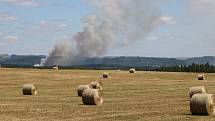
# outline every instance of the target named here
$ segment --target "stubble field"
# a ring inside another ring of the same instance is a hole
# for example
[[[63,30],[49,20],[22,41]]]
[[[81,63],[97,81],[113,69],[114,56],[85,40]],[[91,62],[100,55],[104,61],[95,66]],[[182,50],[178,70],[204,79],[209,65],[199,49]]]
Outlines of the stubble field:
[[[215,74],[206,74],[207,81],[198,81],[196,77],[197,73],[175,73],[153,72],[137,72],[134,74],[130,74],[126,71],[118,71],[114,70],[110,71],[82,70],[54,70],[20,69],[0,69],[0,120],[3,121],[76,121],[204,121],[215,120],[215,119],[207,116],[195,116],[191,115],[189,107],[189,96],[188,91],[191,86],[204,86],[208,89],[209,93],[215,93]],[[104,104],[101,106],[89,106],[83,105],[81,98],[77,96],[76,90],[79,84],[87,84],[92,81],[103,81]],[[34,83],[37,87],[38,94],[33,96],[22,96],[22,86],[27,83]],[[111,74],[111,78],[107,79],[103,79],[101,75],[104,72],[108,72]]]

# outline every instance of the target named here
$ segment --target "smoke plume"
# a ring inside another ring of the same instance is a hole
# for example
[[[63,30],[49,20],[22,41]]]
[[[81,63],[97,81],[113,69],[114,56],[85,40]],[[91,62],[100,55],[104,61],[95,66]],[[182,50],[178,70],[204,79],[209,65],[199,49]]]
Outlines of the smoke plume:
[[[83,18],[82,23],[83,21],[83,31],[78,33],[74,35],[72,40],[70,40],[70,43],[58,43],[52,51],[48,57],[44,65],[47,66],[57,65],[62,66],[67,66],[71,65],[80,64],[84,58],[89,57],[93,57],[105,55],[105,54],[112,45],[118,43],[133,43],[134,41],[143,40],[146,34],[159,25],[163,22],[160,22],[159,2],[164,0],[159,1],[155,0],[88,0],[85,2],[89,2],[92,7],[96,8],[95,11],[96,11],[94,15],[87,16]]]

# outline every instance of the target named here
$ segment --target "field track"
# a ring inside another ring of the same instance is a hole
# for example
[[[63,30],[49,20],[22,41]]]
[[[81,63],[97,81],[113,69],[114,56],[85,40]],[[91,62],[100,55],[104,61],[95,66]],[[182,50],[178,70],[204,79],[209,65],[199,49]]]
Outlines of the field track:
[[[215,74],[206,74],[207,81],[197,81],[197,73],[175,73],[153,72],[137,72],[134,74],[130,74],[126,71],[106,71],[110,73],[111,78],[107,79],[102,79],[102,73],[105,71],[85,70],[47,70],[25,69],[0,69],[0,121],[69,121],[210,121],[215,121],[215,118],[211,118],[207,116],[192,116],[189,109],[189,96],[188,91],[191,86],[204,86],[208,89],[209,93],[215,93]],[[81,98],[77,96],[76,90],[79,85],[88,83],[95,80],[101,80],[103,83],[104,99],[104,103],[101,107],[95,106],[87,106],[83,105]],[[38,90],[38,94],[34,96],[22,96],[22,86],[27,83],[32,83],[36,85]]]

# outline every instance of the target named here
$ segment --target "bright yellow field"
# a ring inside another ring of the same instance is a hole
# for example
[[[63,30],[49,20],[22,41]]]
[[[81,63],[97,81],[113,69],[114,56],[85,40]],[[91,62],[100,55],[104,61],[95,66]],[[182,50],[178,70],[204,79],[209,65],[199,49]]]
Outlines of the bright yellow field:
[[[196,77],[197,73],[174,73],[152,72],[138,72],[134,74],[130,74],[126,71],[106,71],[111,73],[111,79],[102,79],[101,74],[105,71],[81,70],[44,70],[22,69],[0,69],[0,120],[3,121],[48,121],[62,121],[66,120],[71,121],[203,121],[214,120],[206,116],[192,116],[189,109],[189,96],[188,91],[191,86],[206,86],[210,93],[215,93],[215,74],[206,74],[207,81],[198,81]],[[81,98],[77,96],[76,90],[79,85],[88,83],[95,80],[101,80],[103,83],[104,103],[101,107],[95,106],[87,106],[82,104]],[[22,96],[22,86],[27,83],[32,83],[36,85],[38,90],[38,95],[32,96]]]

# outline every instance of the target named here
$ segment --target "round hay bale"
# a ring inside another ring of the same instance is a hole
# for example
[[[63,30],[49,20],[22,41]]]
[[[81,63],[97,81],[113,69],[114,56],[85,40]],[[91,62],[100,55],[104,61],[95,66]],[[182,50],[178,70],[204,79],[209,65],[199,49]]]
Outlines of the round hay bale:
[[[136,70],[133,68],[132,68],[128,71],[131,73],[135,73]]]
[[[198,77],[198,80],[205,80],[205,75],[204,74],[200,74],[196,77]]]
[[[215,95],[211,94],[194,94],[191,99],[190,104],[190,108],[192,115],[207,115],[214,116],[215,114],[215,104],[214,106],[215,100]]]
[[[81,97],[84,91],[84,90],[89,88],[89,85],[79,85],[77,89],[77,93],[79,97],[80,96]]]
[[[23,95],[36,95],[37,93],[36,87],[32,84],[25,84],[23,87],[22,92],[23,90]]]
[[[102,74],[103,78],[109,78],[110,77],[109,73],[105,72]]]
[[[101,90],[97,89],[85,89],[82,96],[82,100],[85,105],[98,105],[98,106],[102,105],[103,101],[103,92]]]
[[[102,83],[100,82],[91,82],[89,85],[91,89],[98,89],[102,90]]]
[[[207,91],[205,87],[203,86],[200,86],[196,87],[191,87],[189,91],[190,99],[194,94],[201,93],[207,93]]]

